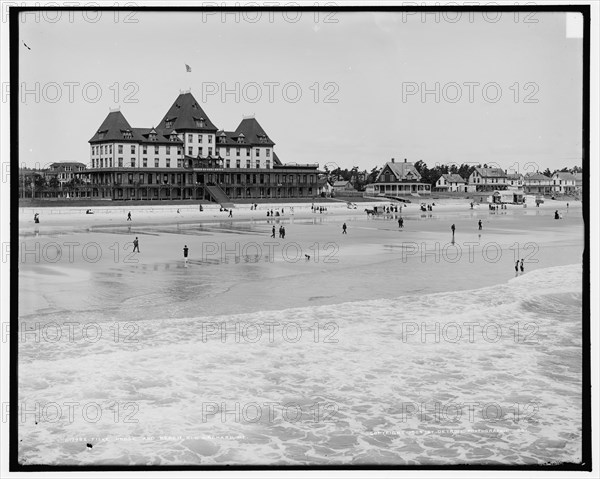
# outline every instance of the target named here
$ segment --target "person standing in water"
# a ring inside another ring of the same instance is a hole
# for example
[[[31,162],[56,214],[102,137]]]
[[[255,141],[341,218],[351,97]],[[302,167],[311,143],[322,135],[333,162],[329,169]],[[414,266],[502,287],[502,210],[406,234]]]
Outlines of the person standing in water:
[[[342,234],[347,234],[347,226],[345,222],[342,227],[343,231],[342,230]]]
[[[188,260],[188,253],[189,249],[188,249],[187,245],[184,245],[183,251],[184,261],[184,267],[187,268]]]

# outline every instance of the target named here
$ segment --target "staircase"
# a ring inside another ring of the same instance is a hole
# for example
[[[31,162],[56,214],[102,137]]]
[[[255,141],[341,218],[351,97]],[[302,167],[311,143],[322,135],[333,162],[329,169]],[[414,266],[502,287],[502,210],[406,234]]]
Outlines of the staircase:
[[[230,208],[234,206],[230,199],[218,185],[211,185],[206,187],[206,189],[214,200],[215,202],[220,204],[224,208]]]

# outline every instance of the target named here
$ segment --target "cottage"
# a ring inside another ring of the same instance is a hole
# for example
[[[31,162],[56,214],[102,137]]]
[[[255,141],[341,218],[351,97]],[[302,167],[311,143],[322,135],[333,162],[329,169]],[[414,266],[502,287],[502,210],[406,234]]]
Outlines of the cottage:
[[[576,177],[572,174],[568,172],[557,172],[552,176],[552,180],[553,192],[556,194],[573,194],[576,190]]]
[[[431,185],[426,183],[421,182],[421,176],[413,164],[405,159],[404,162],[396,162],[393,157],[391,161],[386,163],[376,178],[374,183],[367,186],[366,191],[366,196],[381,196],[396,197],[427,195],[431,194]]]
[[[503,190],[507,189],[508,183],[508,176],[506,172],[500,168],[483,168],[477,167],[469,177],[469,184],[476,186],[476,191],[486,191]]]
[[[466,192],[467,188],[466,181],[458,174],[443,174],[437,181],[435,187],[435,191],[448,192]]]
[[[538,172],[534,173],[530,173],[526,174],[523,181],[524,185],[524,192],[528,194],[548,195],[552,194],[552,179]]]

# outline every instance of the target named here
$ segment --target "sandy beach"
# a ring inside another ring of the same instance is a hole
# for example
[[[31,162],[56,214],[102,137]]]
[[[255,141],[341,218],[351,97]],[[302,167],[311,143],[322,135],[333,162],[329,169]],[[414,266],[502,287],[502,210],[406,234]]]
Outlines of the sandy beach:
[[[99,209],[87,216],[84,208],[43,210],[40,224],[33,224],[33,210],[20,210],[19,235],[20,402],[30,410],[37,404],[40,421],[28,417],[20,424],[20,459],[24,463],[101,464],[255,464],[394,464],[542,464],[553,460],[575,462],[580,459],[581,269],[583,230],[581,203],[549,201],[537,208],[509,205],[507,209],[492,211],[484,204],[471,209],[468,200],[446,200],[424,213],[413,202],[399,212],[371,217],[363,211],[376,203],[357,203],[357,210],[328,203],[326,213],[313,213],[310,203],[235,207],[231,218],[216,207],[170,206]],[[76,410],[73,418],[65,414],[65,401],[83,408],[96,403],[105,414],[96,422]],[[48,420],[48,403],[63,404],[58,420]],[[280,217],[266,217],[267,208],[282,211]],[[515,272],[515,261],[523,259],[524,271]],[[184,264],[183,245],[189,246],[189,260]],[[473,335],[466,334],[465,323],[474,324]],[[279,238],[278,227],[285,226],[285,238]],[[140,253],[131,251],[137,236]],[[127,406],[115,414],[114,404]],[[101,337],[91,341],[91,330]],[[564,217],[554,220],[555,209]]]

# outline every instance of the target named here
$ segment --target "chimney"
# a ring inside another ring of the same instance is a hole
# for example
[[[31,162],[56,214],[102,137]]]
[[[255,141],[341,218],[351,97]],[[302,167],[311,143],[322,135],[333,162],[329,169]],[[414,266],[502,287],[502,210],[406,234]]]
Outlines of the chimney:
[[[395,163],[395,158],[391,158],[391,162],[394,163]]]

